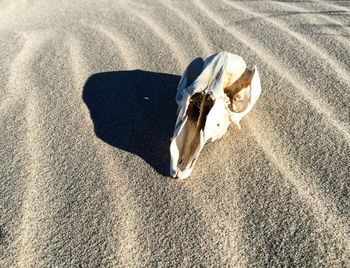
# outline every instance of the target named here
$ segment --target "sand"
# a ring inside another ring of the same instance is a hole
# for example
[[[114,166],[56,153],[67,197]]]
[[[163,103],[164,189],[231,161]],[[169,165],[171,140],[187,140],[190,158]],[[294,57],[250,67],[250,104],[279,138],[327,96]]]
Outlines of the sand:
[[[350,267],[350,1],[211,1],[207,0],[185,1],[50,1],[2,0],[0,7],[0,267],[190,267]],[[222,50],[241,55],[250,67],[256,64],[261,76],[263,92],[255,108],[242,122],[242,131],[233,126],[220,141],[207,144],[190,178],[181,182],[169,177],[169,147],[176,116],[175,92],[181,73],[192,59],[199,56],[205,57]]]

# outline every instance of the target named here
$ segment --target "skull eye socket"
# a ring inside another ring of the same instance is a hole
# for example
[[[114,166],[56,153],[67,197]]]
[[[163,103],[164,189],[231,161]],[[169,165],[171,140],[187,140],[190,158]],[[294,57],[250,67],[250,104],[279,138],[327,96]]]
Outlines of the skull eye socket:
[[[200,113],[200,107],[203,96],[200,93],[196,93],[191,97],[187,112],[188,118],[189,116],[189,120],[193,121],[197,121],[199,117]]]
[[[247,102],[248,104],[247,96],[249,97],[250,94],[246,94],[246,91],[251,89],[250,88],[251,82],[254,75],[255,69],[251,70],[247,68],[246,69],[239,79],[234,82],[233,84],[228,87],[224,88],[224,92],[228,97],[230,99],[230,103],[229,108],[232,112],[242,112],[246,107]]]

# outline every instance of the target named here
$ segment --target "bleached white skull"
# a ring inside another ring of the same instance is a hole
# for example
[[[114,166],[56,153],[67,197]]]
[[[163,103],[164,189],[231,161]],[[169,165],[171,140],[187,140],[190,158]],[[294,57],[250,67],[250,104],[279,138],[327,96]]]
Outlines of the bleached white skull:
[[[170,167],[170,172],[171,176],[183,179],[190,176],[194,166],[203,147],[208,140],[214,141],[222,137],[226,132],[231,122],[236,124],[240,128],[240,121],[253,107],[261,93],[260,77],[255,66],[251,69],[248,69],[245,62],[240,56],[225,52],[221,52],[208,57],[204,62],[202,58],[197,58],[190,63],[186,69],[179,83],[177,91],[176,100],[178,107],[177,118],[174,132],[170,147],[171,158]]]

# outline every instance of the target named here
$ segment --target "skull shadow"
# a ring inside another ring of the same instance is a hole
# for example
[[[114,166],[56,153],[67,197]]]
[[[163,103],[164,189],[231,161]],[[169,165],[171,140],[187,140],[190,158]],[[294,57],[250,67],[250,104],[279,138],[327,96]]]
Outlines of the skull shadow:
[[[169,150],[170,142],[176,118],[176,112],[177,106],[175,101],[176,89],[181,76],[138,70],[131,71],[122,71],[97,73],[89,77],[85,84],[82,97],[89,110],[93,123],[96,136],[110,145],[137,155],[149,164],[159,173],[165,176],[169,176],[169,170],[170,154]]]

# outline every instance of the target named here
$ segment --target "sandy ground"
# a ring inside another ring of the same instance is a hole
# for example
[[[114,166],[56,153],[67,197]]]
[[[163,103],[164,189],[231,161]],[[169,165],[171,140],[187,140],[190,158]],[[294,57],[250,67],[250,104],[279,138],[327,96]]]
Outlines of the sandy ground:
[[[50,1],[2,0],[0,4],[0,210],[0,267],[149,267],[158,266],[277,267],[350,267],[350,1],[293,1],[287,2],[208,0],[184,1]],[[176,116],[175,91],[182,71],[193,58],[223,50],[242,55],[250,67],[256,63],[261,76],[263,92],[254,110],[242,122],[242,130],[232,127],[223,139],[205,147],[190,179],[179,181],[169,178],[169,146]]]

